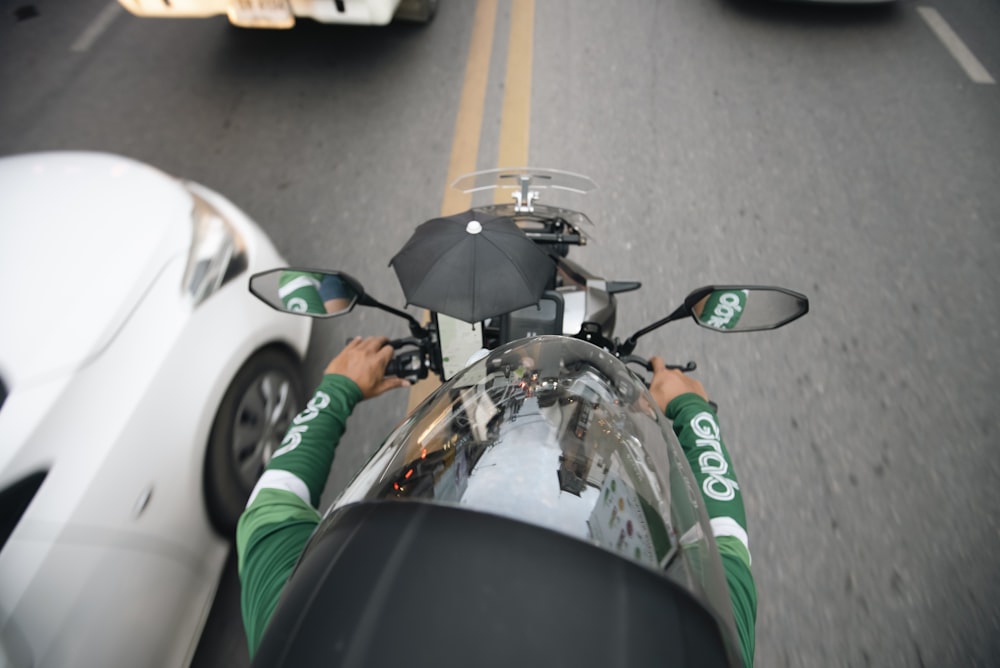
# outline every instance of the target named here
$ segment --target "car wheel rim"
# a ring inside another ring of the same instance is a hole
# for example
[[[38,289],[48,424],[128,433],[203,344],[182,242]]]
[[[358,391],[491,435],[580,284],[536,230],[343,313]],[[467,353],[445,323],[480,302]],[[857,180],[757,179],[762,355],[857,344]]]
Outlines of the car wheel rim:
[[[234,420],[232,450],[234,462],[241,484],[247,489],[253,486],[280,443],[298,410],[298,401],[292,380],[287,375],[277,371],[271,371],[260,376],[249,386],[238,404]]]

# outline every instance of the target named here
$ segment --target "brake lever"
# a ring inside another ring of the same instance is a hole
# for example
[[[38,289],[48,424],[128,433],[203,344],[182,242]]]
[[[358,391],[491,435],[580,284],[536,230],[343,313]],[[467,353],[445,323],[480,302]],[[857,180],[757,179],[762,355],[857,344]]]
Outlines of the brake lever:
[[[651,373],[654,370],[650,361],[639,356],[630,354],[621,358],[622,362],[629,364],[638,364]],[[683,365],[669,364],[664,365],[666,369],[677,370],[686,373],[697,370],[697,363],[694,361],[690,361]]]
[[[678,370],[685,373],[691,372],[697,370],[697,363],[693,360],[688,362],[684,365],[673,365],[669,364],[665,365],[666,368],[672,370]]]

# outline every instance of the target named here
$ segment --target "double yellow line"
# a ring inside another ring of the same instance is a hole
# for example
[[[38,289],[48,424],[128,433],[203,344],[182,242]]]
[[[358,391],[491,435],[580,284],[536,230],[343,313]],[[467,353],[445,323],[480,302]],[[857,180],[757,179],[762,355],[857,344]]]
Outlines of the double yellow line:
[[[498,0],[478,0],[471,33],[469,51],[454,131],[446,185],[441,204],[441,215],[451,215],[471,207],[471,196],[449,187],[458,177],[476,170],[482,129],[491,56],[497,20]],[[534,9],[534,0],[512,0],[503,95],[497,167],[527,167],[530,135],[530,114]],[[411,388],[407,411],[411,411],[438,386],[437,378],[428,378]]]
[[[454,133],[446,187],[441,206],[441,215],[449,215],[467,209],[471,204],[471,196],[450,189],[450,184],[459,176],[476,170],[489,71],[496,23],[498,0],[478,0],[473,22],[469,51]],[[530,134],[530,114],[534,9],[534,0],[512,0],[499,141],[498,167],[518,167],[527,165]]]

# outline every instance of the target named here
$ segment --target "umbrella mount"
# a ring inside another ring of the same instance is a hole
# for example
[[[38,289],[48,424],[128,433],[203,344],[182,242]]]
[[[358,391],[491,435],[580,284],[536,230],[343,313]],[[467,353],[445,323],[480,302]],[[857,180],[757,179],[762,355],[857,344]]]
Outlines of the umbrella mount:
[[[528,174],[523,174],[519,176],[520,190],[513,193],[513,197],[515,201],[515,213],[534,213],[534,208],[533,204],[539,197],[539,192],[530,189],[531,183],[531,176]]]

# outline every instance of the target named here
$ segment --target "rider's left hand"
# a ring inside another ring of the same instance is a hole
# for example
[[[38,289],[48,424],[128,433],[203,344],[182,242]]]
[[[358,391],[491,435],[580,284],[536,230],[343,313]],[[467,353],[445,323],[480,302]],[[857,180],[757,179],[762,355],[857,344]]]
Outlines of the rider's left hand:
[[[388,345],[389,339],[385,337],[356,337],[330,362],[325,371],[326,374],[339,374],[347,377],[356,383],[365,399],[372,398],[394,388],[409,386],[409,382],[402,378],[383,376],[386,366],[393,355],[393,348]]]

